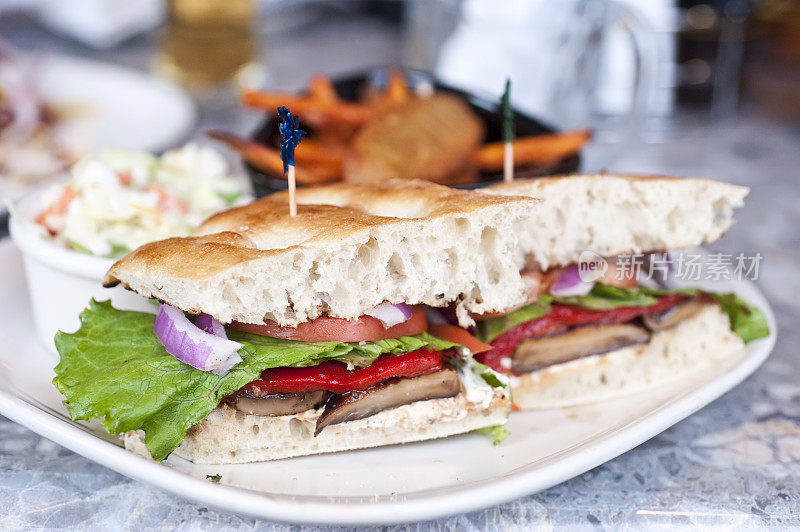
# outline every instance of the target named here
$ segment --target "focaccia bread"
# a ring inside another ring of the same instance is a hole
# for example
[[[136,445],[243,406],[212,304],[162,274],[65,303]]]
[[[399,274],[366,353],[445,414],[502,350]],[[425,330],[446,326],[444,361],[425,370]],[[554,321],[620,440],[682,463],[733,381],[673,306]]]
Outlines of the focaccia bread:
[[[298,191],[298,216],[290,217],[285,193],[277,194],[213,216],[199,227],[195,237],[170,239],[143,245],[113,265],[104,278],[104,286],[123,285],[147,298],[155,298],[192,313],[205,312],[225,322],[262,323],[268,319],[288,327],[323,316],[353,319],[383,302],[443,306],[456,301],[459,320],[465,326],[473,323],[468,313],[482,314],[509,308],[524,302],[524,283],[519,273],[518,237],[537,205],[536,200],[453,189],[421,181],[396,181],[377,186],[339,184],[325,187],[305,188]]]
[[[687,248],[717,240],[733,225],[733,209],[742,206],[749,188],[708,179],[602,174],[585,174],[526,179],[494,185],[485,189],[488,193],[534,197],[542,200],[542,205],[526,222],[527,226],[518,236],[521,251],[525,254],[527,267],[545,270],[554,266],[563,266],[578,262],[581,251],[592,250],[603,257]]]
[[[708,304],[702,311],[669,329],[654,333],[647,343],[622,348],[608,353],[584,357],[512,378],[512,391],[515,404],[522,409],[558,408],[593,403],[646,390],[650,390],[676,379],[687,379],[720,373],[729,364],[743,355],[745,346],[741,338],[731,331],[729,319],[717,304]]]

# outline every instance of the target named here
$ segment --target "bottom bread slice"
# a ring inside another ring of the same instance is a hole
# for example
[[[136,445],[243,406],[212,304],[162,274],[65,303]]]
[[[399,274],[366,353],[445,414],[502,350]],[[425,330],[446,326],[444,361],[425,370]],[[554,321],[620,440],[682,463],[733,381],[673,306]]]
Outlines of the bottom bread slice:
[[[589,356],[549,367],[511,379],[512,391],[515,405],[523,409],[539,409],[564,407],[595,402],[645,390],[678,379],[715,372],[743,354],[744,345],[741,339],[731,331],[728,316],[715,304],[709,304],[701,311],[671,328],[654,334],[649,343],[619,349],[606,354]]]
[[[367,418],[326,427],[318,436],[314,436],[315,423],[322,409],[292,415],[273,417],[246,414],[223,404],[210,413],[202,422],[190,429],[181,445],[174,451],[175,455],[199,464],[226,464],[255,462],[315,454],[351,450],[439,438],[471,431],[476,429],[505,423],[510,407],[509,393],[502,389],[495,389],[483,402],[470,402],[464,392],[454,397],[421,401],[383,411]],[[144,445],[142,431],[131,431],[124,436],[125,447],[135,453],[148,455]]]

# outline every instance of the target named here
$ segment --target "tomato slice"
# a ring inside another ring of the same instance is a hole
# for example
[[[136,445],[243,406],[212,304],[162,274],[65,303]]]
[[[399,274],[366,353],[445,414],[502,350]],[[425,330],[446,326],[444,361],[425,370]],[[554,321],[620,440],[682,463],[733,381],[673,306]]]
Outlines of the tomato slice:
[[[491,350],[492,346],[481,341],[472,335],[466,330],[456,326],[447,324],[442,324],[429,327],[428,332],[434,336],[441,339],[462,345],[468,349],[473,355]]]
[[[345,342],[376,341],[404,336],[411,336],[424,332],[427,328],[427,322],[424,310],[419,306],[414,306],[412,310],[412,315],[408,320],[399,324],[386,328],[380,320],[370,316],[362,316],[354,321],[340,318],[323,317],[307,322],[302,323],[296,327],[283,327],[272,321],[267,321],[263,324],[248,324],[233,321],[229,326],[231,329],[278,338],[312,342],[340,341]]]
[[[424,349],[398,355],[381,355],[369,366],[351,371],[347,370],[347,366],[340,362],[328,361],[311,367],[293,367],[273,368],[262,371],[261,378],[246,385],[236,394],[249,394],[257,397],[268,394],[285,393],[299,393],[320,390],[326,390],[339,394],[354,390],[363,390],[394,377],[411,377],[429,374],[441,370],[445,361],[445,352]]]
[[[582,325],[591,323],[606,324],[624,323],[641,316],[663,312],[687,298],[679,294],[671,294],[660,298],[652,306],[642,306],[620,307],[615,309],[602,311],[586,309],[580,307],[563,305],[553,305],[551,310],[547,315],[521,324],[503,334],[491,342],[492,349],[481,354],[475,359],[497,371],[507,373],[508,369],[502,366],[502,359],[511,356],[520,342],[528,338],[557,333],[570,326]]]
[[[608,268],[603,276],[595,282],[625,288],[636,288],[639,284],[636,266],[632,264],[628,265],[619,265],[617,261],[608,260]]]

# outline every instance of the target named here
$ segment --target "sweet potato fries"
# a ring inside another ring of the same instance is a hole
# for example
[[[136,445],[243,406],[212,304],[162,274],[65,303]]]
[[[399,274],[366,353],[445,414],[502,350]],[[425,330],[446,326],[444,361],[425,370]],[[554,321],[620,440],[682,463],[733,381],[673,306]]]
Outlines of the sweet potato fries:
[[[447,94],[419,95],[410,88],[400,71],[389,74],[384,90],[367,89],[358,102],[341,100],[328,77],[313,76],[304,95],[250,91],[242,94],[242,101],[246,106],[274,112],[278,106],[288,106],[310,129],[310,136],[297,149],[295,156],[298,161],[296,175],[298,182],[305,184],[323,183],[341,180],[364,183],[383,181],[389,178],[426,179],[446,184],[461,184],[477,181],[480,172],[500,172],[503,166],[503,146],[501,142],[481,145],[485,134],[481,121],[462,98]],[[517,138],[514,142],[514,164],[519,168],[551,165],[579,151],[590,138],[589,130]],[[208,135],[229,145],[254,167],[271,176],[282,177],[282,165],[278,149],[225,132],[213,131]]]

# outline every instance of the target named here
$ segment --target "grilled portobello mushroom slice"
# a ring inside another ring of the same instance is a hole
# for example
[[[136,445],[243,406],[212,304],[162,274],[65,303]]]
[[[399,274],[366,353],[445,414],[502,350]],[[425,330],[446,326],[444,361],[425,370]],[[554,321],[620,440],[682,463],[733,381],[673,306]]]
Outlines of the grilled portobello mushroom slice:
[[[419,401],[456,396],[460,392],[461,386],[456,369],[451,367],[426,375],[415,377],[394,378],[363,391],[351,391],[344,394],[332,396],[326,405],[325,409],[316,422],[315,437],[327,426],[370,417],[382,411]]]
[[[247,414],[263,416],[281,416],[299,413],[318,408],[329,398],[330,392],[324,390],[312,391],[313,392],[277,394],[269,394],[257,397],[249,394],[235,394],[227,398],[226,402],[234,408]]]
[[[573,328],[565,333],[525,340],[518,345],[512,358],[512,370],[518,374],[529,373],[553,365],[563,363],[586,356],[605,353],[624,347],[648,342],[650,338],[650,332],[641,326],[630,324],[613,324],[609,325],[590,325]]]
[[[661,331],[673,327],[682,321],[693,316],[705,307],[708,303],[702,302],[695,299],[681,303],[659,314],[645,315],[642,319],[645,326],[650,330],[654,332]]]

